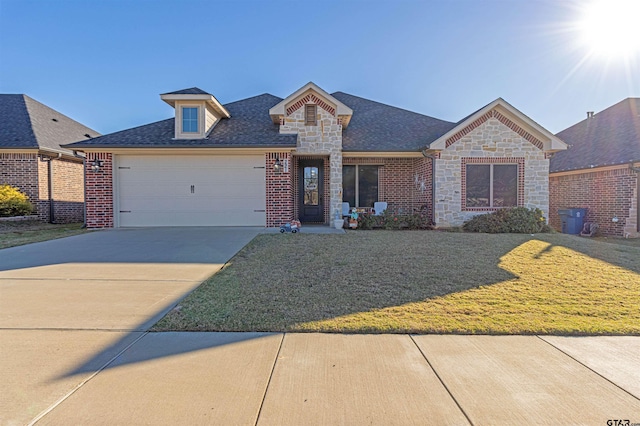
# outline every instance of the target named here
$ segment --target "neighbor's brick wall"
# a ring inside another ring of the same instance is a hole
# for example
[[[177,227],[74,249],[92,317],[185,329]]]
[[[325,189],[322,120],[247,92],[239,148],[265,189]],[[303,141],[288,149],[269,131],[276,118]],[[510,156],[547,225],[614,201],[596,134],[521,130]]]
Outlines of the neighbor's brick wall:
[[[35,153],[1,153],[0,158],[0,184],[8,184],[18,188],[27,195],[34,206],[39,219],[43,221],[50,221],[48,159],[42,157]],[[54,183],[53,188],[54,212],[54,222],[59,223],[65,223],[82,222],[84,214],[83,175],[82,163],[64,159],[53,159],[52,162]]]
[[[53,187],[54,215],[56,223],[76,223],[83,222],[84,216],[84,187],[83,164],[65,159],[54,159],[52,163],[53,171]]]
[[[516,125],[507,120],[509,125],[502,122],[501,118],[489,114],[482,122],[478,122],[473,128],[459,137],[451,138],[451,143],[447,143],[447,148],[440,153],[440,158],[436,160],[435,183],[435,223],[440,227],[459,226],[474,216],[485,212],[464,210],[462,200],[463,186],[463,159],[481,158],[512,159],[514,163],[524,161],[524,180],[521,195],[523,199],[521,203],[524,207],[541,209],[547,218],[549,210],[549,184],[548,179],[549,161],[537,143],[531,142],[531,136],[524,132],[525,136],[512,129]]]
[[[85,197],[87,214],[86,221],[88,228],[110,228],[114,226],[113,195],[113,156],[109,153],[87,153],[86,164],[86,193]],[[103,166],[99,172],[93,172],[91,169],[91,164],[95,158],[103,160]]]
[[[293,171],[291,157],[289,153],[265,153],[266,177],[266,227],[276,227],[292,220],[294,215],[293,206],[293,179],[292,181]],[[289,170],[275,173],[273,167],[274,166],[277,156],[283,164],[289,162]]]
[[[588,210],[585,221],[598,223],[599,227],[599,232],[604,235],[624,237],[640,237],[637,226],[637,212],[638,204],[637,183],[638,175],[625,166],[624,168],[603,171],[589,170],[583,173],[560,176],[550,176],[550,223],[556,230],[561,231],[561,221],[557,209],[576,208],[587,208]],[[619,221],[615,223],[611,221],[613,217],[618,217]]]
[[[389,208],[402,213],[412,213],[419,210],[425,204],[431,214],[432,191],[431,158],[355,158],[343,157],[343,165],[379,165],[378,178],[378,200],[389,203]],[[364,207],[374,207],[372,206],[360,206]]]
[[[8,184],[19,189],[19,190],[27,195],[31,203],[37,208],[39,203],[40,197],[38,178],[38,157],[36,153],[0,153],[0,184]]]

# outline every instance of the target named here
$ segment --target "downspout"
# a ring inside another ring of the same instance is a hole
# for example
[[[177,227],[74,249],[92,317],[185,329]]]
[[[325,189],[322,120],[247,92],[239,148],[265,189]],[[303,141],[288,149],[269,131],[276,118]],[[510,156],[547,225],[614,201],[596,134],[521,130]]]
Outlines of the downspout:
[[[82,158],[83,170],[83,195],[84,199],[83,206],[83,223],[82,227],[83,229],[87,227],[87,216],[86,189],[86,155],[82,156],[77,153],[78,152],[74,150],[73,152],[74,156],[78,158]]]
[[[640,168],[636,167],[635,168],[632,162],[629,167],[636,175],[637,186],[636,191],[636,209],[637,213],[636,224],[636,231],[640,233]]]
[[[62,154],[58,152],[56,157],[47,156],[43,155],[40,156],[41,161],[47,161],[48,183],[48,191],[49,213],[49,223],[55,223],[55,212],[53,194],[53,179],[52,160],[54,159],[61,158]]]

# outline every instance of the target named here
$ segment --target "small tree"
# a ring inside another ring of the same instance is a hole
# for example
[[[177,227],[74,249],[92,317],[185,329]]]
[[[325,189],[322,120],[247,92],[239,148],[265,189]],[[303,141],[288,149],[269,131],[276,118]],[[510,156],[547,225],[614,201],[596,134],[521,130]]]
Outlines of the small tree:
[[[18,189],[7,184],[0,185],[0,217],[6,217],[27,215],[33,213],[33,206],[29,201],[27,196]]]

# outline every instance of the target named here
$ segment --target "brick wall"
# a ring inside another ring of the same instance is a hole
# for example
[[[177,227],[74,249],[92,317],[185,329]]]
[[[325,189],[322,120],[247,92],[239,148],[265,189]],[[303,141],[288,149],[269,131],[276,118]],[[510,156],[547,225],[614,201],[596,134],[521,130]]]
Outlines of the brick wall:
[[[32,204],[37,208],[40,198],[38,179],[38,158],[36,153],[0,153],[0,184],[8,184],[17,188],[28,196]]]
[[[84,187],[83,164],[65,159],[52,159],[54,213],[55,223],[75,223],[84,221]]]
[[[114,226],[113,197],[113,161],[112,154],[108,153],[87,153],[86,166],[86,192],[85,196],[87,213],[86,222],[88,228],[110,228]],[[103,164],[99,172],[95,172],[91,170],[91,164],[95,158],[102,160]]]
[[[379,165],[378,178],[379,185],[378,190],[378,200],[387,202],[390,208],[408,213],[415,212],[426,204],[429,212],[431,212],[432,193],[431,158],[355,158],[343,157],[343,165]]]
[[[43,221],[50,221],[49,192],[49,174],[48,169],[49,159],[35,153],[0,153],[0,184],[8,184],[18,188],[27,195],[34,206],[39,219]],[[52,170],[54,181],[53,189],[54,211],[54,222],[59,223],[65,223],[82,222],[84,214],[83,201],[84,203],[82,164],[66,159],[52,159]]]
[[[550,175],[550,224],[557,230],[561,231],[561,220],[557,209],[574,208],[587,208],[588,210],[585,221],[598,223],[599,231],[602,235],[639,237],[637,219],[638,184],[637,183],[638,175],[626,167],[617,169],[600,171],[590,170],[583,173],[557,176]],[[619,218],[618,223],[611,220],[615,217]]]
[[[266,227],[275,227],[290,221],[294,218],[293,204],[293,179],[292,181],[293,171],[290,153],[265,153],[266,175]],[[279,173],[275,172],[273,167],[277,157],[284,164],[288,163],[288,171],[283,170]]]

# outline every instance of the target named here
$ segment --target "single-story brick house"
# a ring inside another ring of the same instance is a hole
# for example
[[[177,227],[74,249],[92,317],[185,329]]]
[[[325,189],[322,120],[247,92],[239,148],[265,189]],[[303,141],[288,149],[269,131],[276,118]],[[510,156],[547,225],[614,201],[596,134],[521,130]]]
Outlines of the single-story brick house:
[[[585,221],[598,223],[601,234],[624,237],[640,237],[640,210],[638,206],[638,195],[640,191],[640,180],[637,176],[640,172],[640,98],[628,98],[596,114],[588,111],[586,119],[558,133],[557,136],[570,146],[566,151],[557,153],[550,161],[550,223],[559,230],[561,225],[557,209],[570,208],[588,208]]]
[[[75,142],[98,136],[97,132],[42,104],[23,94],[0,94],[0,184],[8,184],[18,188],[28,196],[41,220],[57,223],[82,222],[84,217],[84,177],[83,156],[76,155],[72,150],[60,146]]]
[[[308,223],[333,224],[345,201],[352,207],[371,208],[376,201],[388,202],[389,208],[409,213],[426,206],[437,227],[457,226],[474,215],[507,206],[537,207],[548,213],[548,156],[567,147],[562,141],[503,100],[498,99],[456,123],[441,120],[340,92],[329,94],[313,83],[309,83],[284,99],[266,94],[223,105],[212,95],[197,88],[162,94],[160,98],[175,109],[176,117],[68,145],[71,149],[84,151],[87,156],[86,186],[87,224],[91,228],[141,226],[277,226],[294,218]]]

